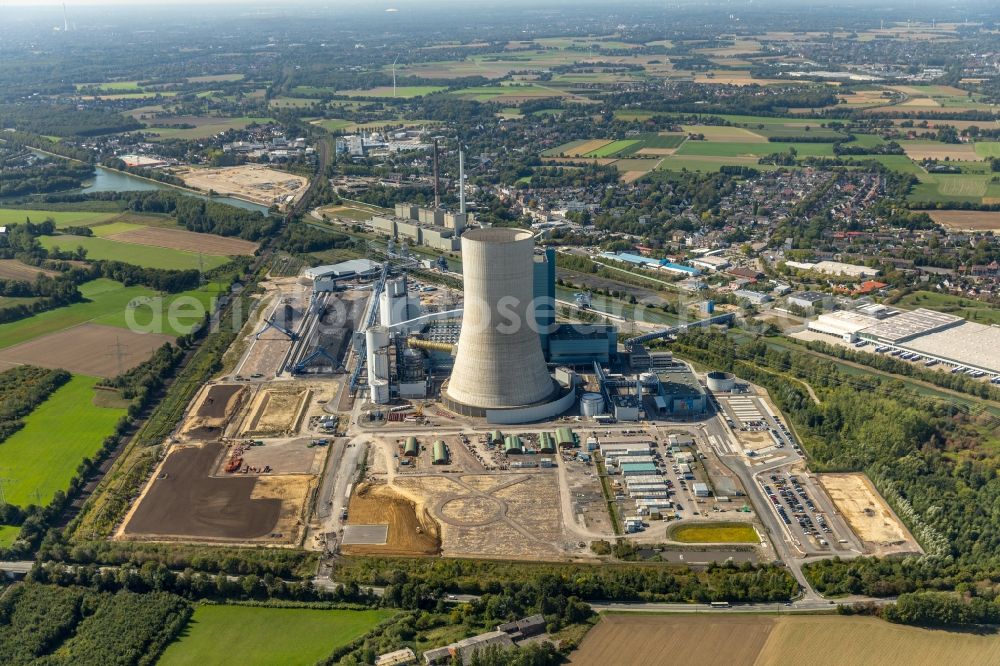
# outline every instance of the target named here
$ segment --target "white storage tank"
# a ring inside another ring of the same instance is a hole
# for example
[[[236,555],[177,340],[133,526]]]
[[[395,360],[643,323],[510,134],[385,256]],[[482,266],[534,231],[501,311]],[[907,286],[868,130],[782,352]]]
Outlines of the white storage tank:
[[[713,371],[706,374],[707,385],[710,390],[716,392],[724,392],[733,391],[735,384],[735,376],[731,373],[720,371]]]
[[[375,378],[389,380],[389,366],[388,349],[390,341],[389,331],[385,327],[378,326],[370,328],[366,331],[366,341],[368,372],[370,380]]]
[[[603,413],[604,413],[604,401],[603,396],[599,393],[593,392],[589,392],[582,395],[580,403],[581,405],[581,414],[586,417],[592,418]]]
[[[377,378],[369,381],[371,400],[374,404],[387,404],[390,400],[390,389],[388,381]]]

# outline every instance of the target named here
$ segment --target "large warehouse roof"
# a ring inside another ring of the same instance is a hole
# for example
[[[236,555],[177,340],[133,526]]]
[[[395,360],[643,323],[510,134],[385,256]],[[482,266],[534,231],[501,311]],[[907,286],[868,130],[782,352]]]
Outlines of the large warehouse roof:
[[[318,266],[306,269],[305,276],[311,279],[317,279],[327,277],[343,278],[358,275],[363,275],[374,272],[382,267],[376,262],[366,259],[354,259],[335,264]]]
[[[874,326],[880,322],[877,318],[869,316],[853,311],[837,311],[820,315],[815,321],[808,322],[809,330],[840,336],[854,334],[862,330]]]
[[[881,342],[896,344],[906,341],[918,336],[925,335],[958,325],[964,321],[961,317],[925,309],[918,309],[913,311],[903,313],[885,320],[863,331],[864,336],[874,338]]]
[[[987,371],[1000,373],[1000,327],[984,325],[972,322],[965,322],[960,325],[951,327],[944,331],[922,336],[905,343],[905,348],[947,361],[953,361],[959,364]]]

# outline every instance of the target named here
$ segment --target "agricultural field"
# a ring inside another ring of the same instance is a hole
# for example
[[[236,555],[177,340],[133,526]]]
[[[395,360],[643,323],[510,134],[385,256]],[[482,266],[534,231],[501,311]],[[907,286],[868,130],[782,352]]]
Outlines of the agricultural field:
[[[787,664],[809,664],[813,666],[834,666],[899,663],[911,666],[937,666],[941,664],[984,664],[1000,662],[1000,635],[942,631],[891,624],[871,617],[732,615],[715,611],[697,615],[645,615],[629,613],[605,615],[570,656],[570,664],[576,666],[602,666],[615,663],[626,663],[636,666],[658,666],[665,663],[663,655],[669,655],[671,663],[681,663],[691,666],[711,666],[724,663],[731,666],[781,666]]]
[[[394,97],[408,99],[432,94],[446,90],[446,87],[440,86],[397,86],[394,91],[393,86],[382,86],[374,88],[337,91],[338,94],[354,97],[390,98]]]
[[[273,118],[263,117],[229,117],[170,115],[158,115],[154,119],[146,120],[147,126],[146,132],[155,135],[152,140],[164,140],[169,139],[192,140],[207,138],[231,129],[241,130],[253,124],[261,124],[273,122]],[[170,125],[194,125],[192,128],[173,127]]]
[[[44,402],[24,419],[25,426],[0,445],[0,467],[5,471],[4,494],[7,502],[19,506],[49,504],[56,491],[64,491],[75,474],[77,466],[84,457],[93,457],[101,447],[105,438],[112,434],[117,423],[127,411],[121,408],[96,407],[94,403],[96,378],[77,375],[58,389]]]
[[[36,224],[40,223],[49,218],[53,219],[57,228],[64,228],[70,226],[88,226],[116,218],[117,213],[62,211],[26,209],[0,208],[0,226],[24,223],[27,219]]]
[[[759,538],[752,525],[745,523],[702,523],[679,525],[669,531],[669,536],[672,540],[687,543],[759,543]]]
[[[140,286],[126,286],[109,279],[101,278],[80,285],[79,289],[84,298],[82,302],[36,314],[29,318],[0,325],[0,349],[5,349],[86,323],[101,324],[127,330],[129,320],[160,333],[173,336],[188,333],[192,325],[200,321],[207,307],[226,287],[221,283],[209,283],[196,290],[161,297],[150,289]],[[168,317],[172,305],[176,312],[180,306],[174,303],[188,303],[190,308],[188,312],[180,311],[174,319]],[[155,313],[162,313],[162,327],[153,327]],[[107,354],[107,341],[106,339],[100,350],[93,353]]]
[[[498,85],[459,89],[448,93],[456,97],[485,103],[497,100],[511,103],[521,100],[540,99],[550,97],[576,97],[569,92],[555,88],[532,84],[522,84],[520,85]]]
[[[988,174],[969,173],[955,174],[945,174],[917,173],[920,183],[914,187],[909,196],[909,200],[919,202],[986,203],[995,201],[1000,202],[1000,184],[991,182],[992,176]]]
[[[928,160],[971,161],[982,159],[972,144],[953,144],[924,140],[904,140],[897,142],[902,146],[908,158],[918,161]]]
[[[1000,211],[965,211],[931,210],[926,212],[935,222],[951,230],[986,231],[1000,231]]]
[[[37,276],[42,275],[55,276],[56,272],[38,268],[21,262],[14,259],[2,259],[0,262],[0,279],[33,281]]]
[[[269,666],[273,664],[310,664],[321,660],[335,649],[364,635],[394,613],[386,610],[318,610],[302,608],[273,608],[206,604],[198,606],[179,638],[169,645],[157,663],[161,666],[200,666],[204,664],[232,664]]]
[[[92,260],[102,260],[119,261],[142,267],[178,270],[210,270],[230,262],[229,257],[147,245],[140,245],[130,242],[121,242],[107,238],[66,235],[38,237],[40,244],[47,249],[58,248],[63,251],[73,251],[82,247],[86,252],[86,258]]]

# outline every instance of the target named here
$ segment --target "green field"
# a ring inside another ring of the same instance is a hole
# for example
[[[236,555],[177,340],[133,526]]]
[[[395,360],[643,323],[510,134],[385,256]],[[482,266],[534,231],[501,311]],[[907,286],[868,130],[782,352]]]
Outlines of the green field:
[[[205,664],[231,664],[235,666],[269,666],[279,664],[312,664],[329,655],[333,650],[366,634],[379,623],[394,614],[389,610],[319,610],[299,608],[270,608],[228,605],[202,605],[197,607],[191,619],[179,638],[169,645],[158,662],[159,666],[201,666]]]
[[[86,226],[108,220],[116,217],[118,213],[94,212],[59,211],[31,209],[20,209],[0,208],[0,226],[24,223],[27,218],[34,224],[40,223],[51,217],[56,224],[56,228],[64,228],[70,226]]]
[[[99,91],[108,92],[140,91],[139,81],[121,81],[117,82],[95,83],[83,83],[75,84],[77,91],[87,88],[93,88]]]
[[[94,386],[99,379],[85,376],[74,376],[69,382],[58,389],[43,403],[24,419],[25,427],[0,444],[0,467],[4,475],[4,495],[7,502],[19,506],[48,504],[56,491],[65,491],[78,466],[84,457],[91,457],[101,448],[103,440],[113,433],[115,426],[127,410],[95,407],[93,403]]]
[[[826,143],[798,143],[778,142],[754,143],[715,141],[685,141],[677,151],[677,155],[694,155],[724,157],[733,157],[742,156],[761,157],[774,153],[784,153],[795,147],[798,157],[815,156],[833,156],[833,145]]]
[[[0,549],[5,549],[10,547],[16,539],[19,533],[21,528],[18,526],[0,525]]]
[[[759,543],[759,537],[751,525],[746,523],[701,523],[675,526],[668,535],[673,540],[685,543]]]
[[[907,308],[924,308],[952,314],[979,323],[989,325],[995,324],[1000,326],[1000,308],[975,300],[951,295],[925,291],[917,291],[905,295],[898,301],[898,305]]]
[[[192,252],[160,247],[119,242],[103,238],[67,235],[38,237],[40,244],[48,250],[57,247],[64,251],[73,251],[82,246],[87,252],[86,259],[119,261],[142,267],[179,270],[197,269],[210,270],[229,262],[228,257],[213,255],[202,255]]]
[[[252,124],[261,124],[273,122],[273,118],[251,116],[229,117],[189,117],[180,116],[172,118],[162,118],[152,121],[148,131],[157,135],[153,141],[172,139],[191,140],[207,138],[232,129],[241,130]],[[187,128],[156,126],[157,122],[165,125],[173,122],[185,124],[194,124],[194,128]]]
[[[979,156],[987,159],[1000,157],[1000,142],[977,142],[975,145],[975,151]]]
[[[990,188],[996,188],[995,184],[990,185],[991,176],[986,174],[934,174],[922,173],[918,176],[921,182],[913,188],[909,196],[910,201],[932,201],[981,203],[983,196],[990,196]]]
[[[354,121],[342,119],[323,119],[312,122],[313,124],[322,128],[330,132],[337,132],[342,131],[354,125]]]
[[[80,285],[79,289],[86,301],[43,312],[23,320],[0,324],[0,348],[5,348],[74,326],[88,322],[126,328],[126,310],[134,299],[152,300],[153,305],[159,305],[159,297],[150,289],[140,286],[126,286],[109,279],[102,278]],[[169,307],[170,303],[181,297],[193,297],[205,306],[224,286],[218,283],[211,283],[189,292],[167,296],[163,308]],[[150,320],[141,310],[134,316],[137,323],[141,324]],[[177,335],[189,332],[188,330],[174,330],[167,327],[166,334]],[[191,318],[178,321],[179,327],[186,327],[195,322]]]
[[[635,144],[640,143],[636,140],[618,140],[610,143],[596,150],[587,153],[585,157],[598,158],[604,158],[613,156]]]
[[[559,156],[563,154],[570,155],[574,155],[579,147],[591,142],[590,139],[581,139],[562,144],[554,148],[548,149],[542,152],[542,156]]]
[[[395,94],[392,86],[381,86],[376,88],[338,91],[338,94],[353,97],[391,98],[393,97],[405,99],[432,94],[446,89],[446,87],[440,86],[397,86],[395,90]]]
[[[560,97],[566,94],[562,91],[532,84],[527,85],[501,85],[466,88],[453,91],[449,94],[467,99],[483,102],[487,102],[497,99],[522,97],[533,98]]]

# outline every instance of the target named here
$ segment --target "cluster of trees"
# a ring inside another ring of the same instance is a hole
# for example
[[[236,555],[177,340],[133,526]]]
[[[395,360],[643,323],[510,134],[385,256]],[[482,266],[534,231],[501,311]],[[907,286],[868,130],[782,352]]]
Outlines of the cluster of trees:
[[[928,554],[924,557],[890,560],[866,558],[845,562],[836,559],[807,565],[805,569],[820,593],[855,593],[884,596],[925,589],[953,589],[961,583],[995,580],[1000,574],[1000,520],[988,509],[1000,501],[1000,478],[992,452],[996,435],[990,435],[989,416],[970,416],[951,403],[914,393],[902,382],[871,375],[856,376],[840,371],[833,361],[771,349],[762,341],[753,340],[738,344],[720,332],[692,330],[680,336],[674,348],[677,354],[738,375],[768,388],[798,430],[811,457],[811,466],[818,471],[864,471],[909,527]],[[822,402],[814,402],[804,385],[812,386]]]
[[[388,587],[385,594],[404,607],[418,606],[426,599],[434,599],[442,592],[520,596],[523,600],[540,599],[540,593],[551,598],[632,601],[692,602],[727,601],[780,601],[790,599],[798,589],[796,583],[785,569],[768,565],[734,564],[713,565],[704,570],[696,571],[682,566],[621,564],[613,566],[567,565],[534,565],[526,568],[523,563],[458,560],[427,561],[386,558],[355,558],[338,566],[334,576],[338,580]]]
[[[19,585],[0,600],[0,662],[8,664],[39,663],[101,665],[110,663],[143,665],[154,663],[167,644],[179,634],[192,613],[191,604],[176,595],[156,591],[145,594],[98,592],[79,587],[62,587],[34,584]]]
[[[44,162],[30,167],[14,168],[0,168],[0,198],[57,192],[81,187],[84,181],[93,176],[93,169],[91,165],[60,160],[56,162]]]
[[[156,394],[174,374],[185,353],[181,348],[166,342],[147,360],[114,378],[103,380],[100,385],[119,390],[122,398],[131,401],[129,412],[134,418],[145,409]]]
[[[149,192],[137,192],[117,193],[126,203],[127,208],[131,211],[170,214],[174,216],[180,224],[189,230],[193,231],[240,238],[252,241],[260,241],[276,232],[280,224],[280,219],[272,216],[267,216],[258,211],[241,208],[165,190],[158,190]]]
[[[4,119],[5,126],[12,127],[19,131],[44,136],[73,137],[87,137],[124,132],[141,128],[142,124],[133,118],[109,111],[94,109],[81,110],[69,105],[64,106],[51,104],[8,104],[0,106],[0,118]]]
[[[1000,625],[1000,602],[994,593],[990,591],[981,596],[974,590],[962,595],[951,592],[924,592],[902,593],[893,604],[882,605],[866,602],[838,606],[838,612],[843,615],[873,615],[894,623],[930,627],[951,627],[975,625]]]
[[[62,370],[52,370],[31,366],[18,366],[0,373],[0,443],[23,426],[22,418],[30,413],[56,390],[70,379],[70,374]]]
[[[963,392],[985,399],[1000,401],[1000,390],[983,381],[977,380],[962,373],[946,373],[926,369],[919,365],[904,361],[889,355],[876,355],[869,352],[856,351],[852,348],[830,344],[820,340],[806,342],[805,346],[812,350],[895,374],[914,377],[941,387]]]
[[[40,273],[34,282],[19,280],[0,280],[0,296],[9,297],[34,298],[31,302],[17,303],[0,308],[0,324],[32,316],[36,313],[75,302],[79,300],[80,295],[75,282],[67,276],[52,277]]]
[[[902,147],[895,141],[889,141],[875,145],[870,146],[860,145],[850,145],[840,142],[835,143],[833,147],[834,155],[901,155],[905,153]]]
[[[356,241],[349,236],[303,223],[288,225],[285,232],[277,244],[278,249],[293,254],[304,254],[312,252],[318,252],[335,248],[346,248],[353,247]]]

